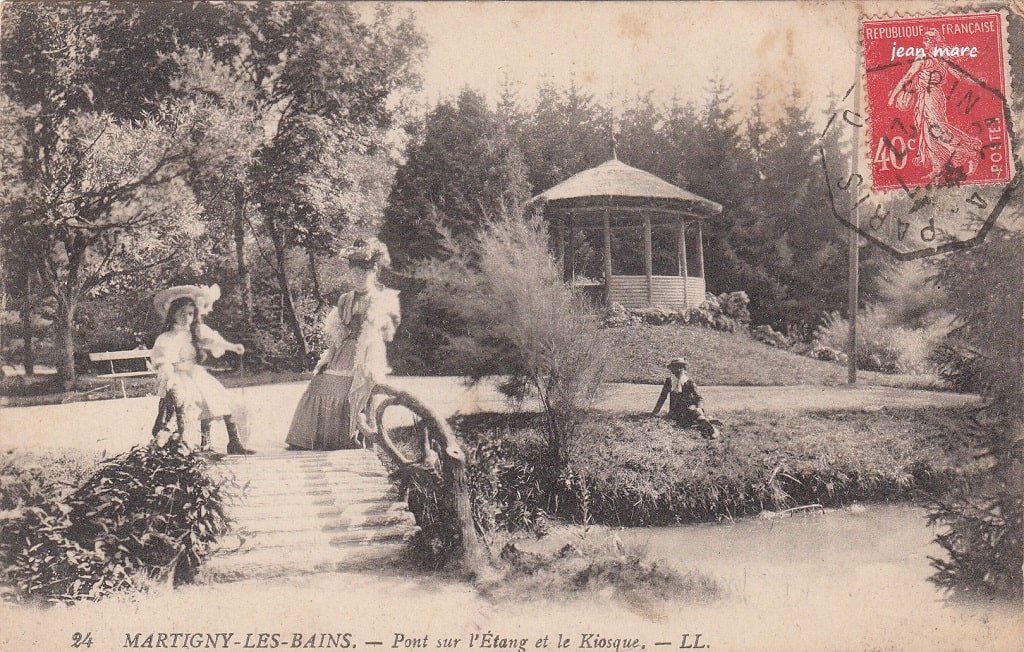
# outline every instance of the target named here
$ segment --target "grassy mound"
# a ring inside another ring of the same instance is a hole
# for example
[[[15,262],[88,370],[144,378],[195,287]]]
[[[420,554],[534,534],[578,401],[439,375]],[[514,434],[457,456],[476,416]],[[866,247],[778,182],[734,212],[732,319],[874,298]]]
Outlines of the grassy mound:
[[[840,364],[821,361],[785,350],[768,346],[741,332],[729,333],[701,327],[674,324],[657,326],[642,324],[633,326],[602,329],[602,335],[616,354],[609,379],[613,382],[661,383],[666,376],[665,361],[677,355],[685,355],[689,362],[689,371],[699,384],[710,385],[839,385],[846,382],[846,368]],[[893,375],[862,371],[857,375],[867,383],[890,386],[935,389],[942,386],[936,377]]]
[[[638,415],[596,414],[586,423],[574,452],[571,472],[546,483],[547,489],[537,495],[542,508],[555,515],[613,525],[642,525],[708,521],[814,504],[833,507],[861,500],[906,500],[915,498],[920,490],[944,487],[969,470],[972,463],[966,440],[960,435],[966,414],[953,410],[899,410],[868,412],[827,412],[797,413],[731,412],[718,441],[703,440],[696,431],[680,429],[665,419]],[[540,431],[542,417],[533,414],[507,415],[486,414],[463,417],[455,423],[461,437],[472,447],[482,441],[504,440],[509,455],[537,470],[538,477],[549,473]]]

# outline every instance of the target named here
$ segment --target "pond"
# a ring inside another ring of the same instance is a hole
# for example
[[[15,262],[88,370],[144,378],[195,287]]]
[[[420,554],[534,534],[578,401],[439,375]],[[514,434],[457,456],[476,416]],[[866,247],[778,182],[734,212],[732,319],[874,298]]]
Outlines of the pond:
[[[698,569],[719,580],[728,595],[711,610],[745,624],[738,632],[716,615],[706,614],[710,628],[723,627],[722,635],[745,647],[758,638],[765,648],[787,647],[783,640],[799,641],[798,648],[818,639],[824,649],[860,649],[866,646],[916,650],[930,640],[941,649],[1002,649],[1009,642],[1022,640],[1020,605],[949,603],[928,578],[933,573],[928,556],[942,556],[943,550],[933,542],[936,532],[927,526],[924,510],[904,505],[870,505],[841,510],[802,512],[789,516],[744,519],[730,523],[651,528],[627,528],[614,531],[623,543],[644,546],[653,558],[663,558],[682,569]]]

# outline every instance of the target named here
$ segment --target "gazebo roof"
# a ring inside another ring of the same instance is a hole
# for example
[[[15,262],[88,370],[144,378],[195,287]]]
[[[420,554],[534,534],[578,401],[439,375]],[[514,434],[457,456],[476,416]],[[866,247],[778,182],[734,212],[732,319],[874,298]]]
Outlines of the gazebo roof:
[[[597,166],[578,173],[531,199],[530,203],[543,201],[554,207],[654,207],[688,213],[698,217],[707,217],[720,213],[722,209],[721,205],[684,190],[663,180],[656,176],[613,158]]]

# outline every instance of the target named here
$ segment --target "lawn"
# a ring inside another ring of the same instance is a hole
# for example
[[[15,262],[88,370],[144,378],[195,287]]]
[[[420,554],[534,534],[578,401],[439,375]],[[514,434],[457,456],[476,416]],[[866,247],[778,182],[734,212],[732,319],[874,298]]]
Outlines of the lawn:
[[[846,383],[846,368],[836,363],[824,362],[766,345],[753,339],[746,333],[727,333],[696,326],[666,325],[660,326],[639,325],[627,327],[609,328],[600,331],[613,353],[609,382],[660,384],[667,374],[663,363],[678,355],[686,355],[691,375],[700,385],[752,385],[756,386],[817,385],[836,386]],[[74,392],[61,392],[56,386],[56,376],[50,375],[27,378],[21,376],[0,379],[0,405],[13,406],[53,404],[79,401],[121,398],[120,383],[89,375],[80,376],[77,388]],[[214,374],[227,387],[263,385],[308,380],[308,372],[264,371],[242,375],[237,371],[225,371]],[[935,376],[910,376],[861,371],[858,378],[868,384],[921,389],[944,389],[942,383]],[[152,395],[154,386],[153,377],[124,379],[128,397]]]
[[[117,379],[101,378],[92,375],[84,374],[79,376],[76,389],[70,392],[63,392],[56,386],[56,375],[36,376],[28,378],[18,376],[0,379],[0,406],[17,407],[21,406],[58,404],[71,402],[122,398],[121,386]],[[266,371],[242,374],[236,371],[213,372],[224,387],[244,387],[309,380],[310,372],[276,371]],[[125,378],[125,392],[128,397],[150,396],[155,394],[155,379],[151,377]]]
[[[661,383],[666,375],[665,362],[680,354],[688,358],[690,374],[700,385],[841,385],[847,382],[847,368],[842,364],[822,361],[766,345],[741,332],[729,333],[696,326],[670,325],[655,326],[643,324],[629,327],[605,328],[601,334],[614,354],[610,380],[614,382]],[[941,389],[942,385],[937,377],[897,375],[860,371],[857,378],[868,384],[924,389]]]
[[[960,434],[969,413],[952,409],[889,409],[872,411],[818,412],[730,412],[719,440],[703,440],[696,431],[680,429],[664,418],[596,412],[585,424],[573,452],[572,470],[576,479],[559,478],[559,489],[539,498],[543,509],[577,520],[587,515],[598,523],[613,525],[643,525],[709,521],[809,505],[838,506],[857,501],[906,501],[920,497],[922,492],[943,487],[969,471],[973,463],[966,437]],[[481,441],[504,440],[506,461],[534,466],[537,478],[543,476],[547,458],[541,434],[542,421],[539,414],[500,415],[480,414],[460,418],[454,423],[462,439],[472,448]],[[529,495],[529,490],[510,487],[509,495]]]

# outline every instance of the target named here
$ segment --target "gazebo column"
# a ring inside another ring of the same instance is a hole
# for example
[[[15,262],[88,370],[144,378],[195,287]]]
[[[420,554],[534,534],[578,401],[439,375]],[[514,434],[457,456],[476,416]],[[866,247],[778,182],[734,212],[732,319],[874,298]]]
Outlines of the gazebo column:
[[[680,217],[678,223],[677,250],[677,256],[678,274],[683,278],[684,302],[685,307],[689,308],[688,279],[687,254],[686,249],[685,224],[684,218]]]
[[[653,300],[652,278],[653,274],[652,247],[652,234],[651,219],[649,214],[645,213],[643,217],[644,258],[645,262],[646,286],[647,304],[649,308],[652,304]]]
[[[697,265],[699,277],[703,279],[705,275],[704,270],[703,242],[702,231],[702,220],[697,220],[697,232],[698,246],[696,251],[697,253]]]
[[[605,210],[602,215],[603,237],[603,257],[605,281],[605,302],[607,306],[611,304],[612,285],[611,237],[610,219],[608,210]]]

